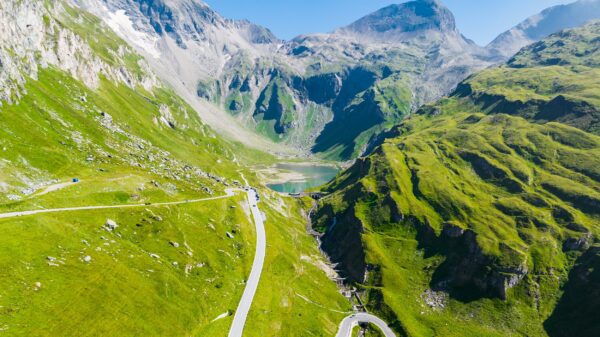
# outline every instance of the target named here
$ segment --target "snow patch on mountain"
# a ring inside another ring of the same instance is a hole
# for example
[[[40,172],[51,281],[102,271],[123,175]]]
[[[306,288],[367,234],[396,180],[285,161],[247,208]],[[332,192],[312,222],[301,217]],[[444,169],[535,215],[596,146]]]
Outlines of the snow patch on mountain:
[[[134,28],[133,23],[130,17],[126,15],[126,10],[118,10],[113,13],[109,12],[105,20],[108,26],[112,28],[119,36],[130,41],[131,43],[140,48],[145,52],[154,58],[161,58],[161,53],[156,46],[159,38],[139,31]]]
[[[24,93],[24,85],[28,78],[37,79],[40,68],[55,67],[66,72],[90,88],[99,88],[101,76],[116,83],[122,83],[130,87],[141,86],[148,90],[160,84],[143,59],[137,63],[143,74],[135,74],[124,66],[124,60],[120,60],[121,64],[110,64],[99,56],[85,39],[67,26],[64,22],[75,22],[81,18],[72,17],[62,1],[51,3],[34,0],[23,0],[21,1],[0,1],[0,38],[0,101],[11,103],[18,101]],[[111,55],[118,55],[120,51],[114,50]]]

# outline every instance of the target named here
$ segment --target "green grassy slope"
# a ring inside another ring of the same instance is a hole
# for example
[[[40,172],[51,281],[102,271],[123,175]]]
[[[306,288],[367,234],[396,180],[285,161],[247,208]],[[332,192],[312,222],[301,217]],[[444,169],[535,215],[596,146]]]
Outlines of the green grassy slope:
[[[593,336],[589,309],[598,305],[592,300],[580,307],[574,306],[574,299],[583,298],[595,282],[595,276],[579,268],[583,280],[573,280],[573,266],[589,263],[581,256],[588,255],[600,232],[600,137],[565,124],[549,123],[512,110],[494,110],[479,100],[484,94],[494,98],[503,91],[520,97],[523,106],[539,98],[519,95],[535,82],[539,88],[547,84],[544,76],[571,69],[569,65],[545,67],[489,69],[466,81],[470,84],[478,83],[478,90],[465,91],[425,108],[397,127],[397,137],[387,141],[371,155],[358,161],[325,188],[326,196],[314,218],[315,228],[323,233],[323,247],[342,268],[347,278],[362,289],[368,308],[385,318],[400,335],[415,336],[553,336],[568,335],[567,316],[584,336]],[[565,35],[580,36],[596,29],[595,24]],[[595,65],[588,63],[589,71],[596,71]],[[562,91],[555,89],[552,95],[560,95]],[[593,105],[593,100],[586,96],[586,101]],[[587,94],[578,90],[579,98]]]
[[[476,74],[459,86],[456,95],[477,104],[482,111],[518,115],[540,122],[556,121],[571,125],[592,133],[600,134],[600,50],[598,46],[598,37],[600,33],[600,21],[578,29],[570,30],[552,36],[526,48],[514,57],[504,66]]]
[[[164,207],[117,211],[86,211],[2,220],[3,235],[2,240],[2,322],[7,329],[4,333],[11,336],[48,336],[65,335],[92,336],[107,335],[111,336],[222,335],[227,331],[230,318],[210,323],[221,314],[235,309],[243,288],[238,284],[249,272],[253,251],[253,227],[239,208],[244,199],[239,197],[228,201],[215,201],[191,206]],[[120,227],[110,233],[102,228],[108,219],[113,219]],[[236,238],[228,239],[226,232],[236,232]],[[238,210],[232,212],[229,206],[237,206]],[[83,260],[87,256],[91,257],[90,263]],[[157,254],[160,258],[153,258],[150,254]]]
[[[267,252],[264,270],[248,321],[244,336],[259,337],[300,336],[334,336],[342,319],[351,312],[350,304],[338,291],[336,284],[325,276],[325,266],[314,239],[306,234],[306,220],[297,216],[301,211],[296,201],[281,199],[278,195],[265,191],[264,196],[266,204],[273,205],[266,210]]]
[[[362,154],[373,139],[377,138],[398,123],[410,113],[413,96],[410,89],[407,85],[408,79],[398,74],[377,81],[373,86],[363,90],[356,97],[348,98],[340,94],[339,103],[334,105],[334,118],[317,138],[312,151],[319,153],[319,156],[330,160],[349,160]],[[359,83],[365,80],[359,79]]]
[[[66,331],[76,335],[164,335],[174,332],[191,335],[220,335],[229,328],[226,320],[211,325],[211,320],[226,311],[235,309],[244,287],[239,282],[248,274],[253,255],[253,225],[240,207],[244,199],[240,196],[232,199],[185,206],[136,208],[131,210],[89,211],[51,214],[3,220],[3,260],[2,321],[8,335],[56,335]],[[181,201],[223,193],[227,180],[240,179],[227,144],[216,138],[180,100],[165,90],[148,93],[106,83],[97,91],[91,91],[56,69],[42,71],[38,81],[27,82],[27,95],[17,104],[1,108],[3,159],[2,180],[7,191],[2,194],[2,212],[47,208]],[[81,178],[80,184],[43,194],[44,186],[49,183],[67,181],[72,177]],[[161,104],[174,111],[172,118],[173,128],[162,122],[156,123]],[[121,227],[110,233],[102,228],[107,219],[114,219]],[[234,239],[227,239],[226,232],[236,233]],[[93,259],[87,264],[82,258],[88,255]],[[151,253],[161,257],[153,260]]]
[[[226,199],[170,206],[156,206],[160,202],[181,201],[223,195],[226,188],[235,187],[246,176],[255,187],[260,183],[245,164],[271,162],[273,158],[222,139],[200,120],[196,112],[167,88],[156,87],[151,90],[117,84],[104,78],[97,89],[91,89],[55,67],[41,68],[36,79],[28,79],[17,103],[0,105],[0,213],[40,209],[104,205],[147,204],[143,207],[43,214],[0,220],[3,233],[0,243],[0,328],[5,336],[46,336],[67,335],[90,336],[222,336],[227,333],[254,257],[254,227],[242,194]],[[320,253],[305,229],[306,223],[296,203],[272,194],[265,196],[260,208],[267,214],[268,252],[257,301],[250,314],[257,316],[252,322],[251,333],[263,336],[294,333],[305,330],[316,336],[330,336],[349,306],[320,267]],[[99,20],[70,9],[60,22],[85,40],[101,29]],[[110,58],[110,49],[125,43],[108,31],[101,38],[111,40],[91,46],[106,62],[136,73],[137,56],[128,56],[133,62]],[[120,226],[109,232],[103,227],[109,218]],[[79,183],[60,187],[55,184],[69,182],[74,177],[81,179]],[[299,294],[321,306],[305,301]]]

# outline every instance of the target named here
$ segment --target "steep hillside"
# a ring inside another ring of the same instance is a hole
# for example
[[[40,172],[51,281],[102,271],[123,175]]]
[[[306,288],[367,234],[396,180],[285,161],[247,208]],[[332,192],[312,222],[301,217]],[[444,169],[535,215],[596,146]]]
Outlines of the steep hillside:
[[[229,145],[217,139],[212,132],[186,104],[158,81],[141,58],[93,16],[62,4],[50,5],[40,1],[4,4],[1,12],[4,16],[0,21],[11,34],[4,35],[2,76],[5,95],[2,110],[3,181],[3,201],[21,199],[45,184],[83,170],[93,176],[104,164],[107,170],[112,167],[140,168],[154,174],[195,185],[204,190],[224,190],[223,175],[233,176],[236,168],[231,162],[234,158]],[[189,157],[187,152],[198,153],[198,157]],[[96,32],[100,33],[104,40],[98,40]],[[16,52],[23,57],[13,57]],[[180,159],[188,157],[189,163]]]
[[[501,55],[508,58],[517,53],[521,48],[545,38],[550,35],[565,29],[574,28],[583,25],[592,20],[600,19],[600,1],[596,0],[580,0],[570,4],[554,6],[547,9],[536,15],[529,18],[518,25],[497,37],[494,41],[490,43],[487,47],[492,53]]]
[[[221,134],[230,139],[241,141],[256,148],[268,148],[276,150],[286,150],[276,146],[246,128],[234,118],[223,112],[221,108],[199,98],[197,92],[199,84],[224,76],[229,61],[242,55],[253,62],[259,59],[270,59],[269,55],[275,51],[279,42],[268,30],[245,21],[230,20],[222,17],[201,1],[191,0],[159,0],[155,1],[137,0],[72,0],[76,6],[97,16],[116,33],[146,58],[152,68],[162,80],[168,84],[200,114],[203,120]]]
[[[96,206],[106,207],[0,218],[3,234],[0,240],[0,330],[6,336],[49,336],[66,335],[89,336],[224,336],[227,332],[247,279],[254,254],[255,230],[243,193],[215,200],[200,200],[224,196],[227,189],[238,187],[246,176],[254,186],[257,179],[242,164],[266,156],[225,140],[205,124],[194,110],[154,75],[140,56],[97,17],[65,2],[29,1],[0,2],[0,28],[7,33],[0,36],[0,97],[0,214],[21,211]],[[318,250],[305,230],[305,222],[296,204],[264,191],[261,208],[266,213],[269,248],[258,295],[264,300],[255,302],[251,332],[261,336],[278,336],[303,327],[311,335],[332,335],[349,305],[326,275]],[[167,201],[180,204],[159,205]]]
[[[600,247],[595,245],[579,258],[570,273],[568,282],[564,289],[564,294],[561,298],[555,310],[548,320],[544,324],[549,336],[592,336],[596,335],[600,328],[598,321],[594,319],[590,313],[597,312],[600,308],[600,296],[599,292],[600,286]]]
[[[394,130],[397,137],[388,140],[371,155],[358,161],[325,188],[326,194],[314,216],[314,228],[323,233],[322,246],[339,265],[348,280],[363,289],[367,306],[387,319],[402,336],[503,336],[507,335],[562,336],[572,332],[565,322],[576,317],[578,336],[594,336],[595,323],[586,318],[597,303],[594,299],[574,305],[597,282],[594,272],[585,268],[594,264],[600,225],[600,137],[566,124],[572,124],[588,131],[596,131],[593,127],[567,115],[557,118],[534,118],[541,114],[554,114],[547,106],[535,106],[536,101],[550,101],[561,95],[567,100],[578,98],[595,110],[595,81],[598,25],[592,25],[554,36],[524,51],[505,66],[484,71],[462,84],[457,94],[425,107]],[[519,98],[517,106],[493,101],[481,102],[482,97],[498,98],[500,92],[504,97]],[[561,57],[566,59],[548,66],[544,60]],[[576,90],[571,80],[590,91]],[[584,114],[573,108],[572,113],[578,117]],[[591,121],[594,112],[581,120]],[[522,106],[532,107],[526,110],[518,110]]]
[[[475,75],[460,85],[455,95],[459,97],[463,97],[475,104],[483,111],[490,113],[505,113],[522,116],[531,120],[541,122],[556,121],[577,127],[585,131],[600,134],[600,22],[595,22],[578,29],[564,31],[523,49],[504,66]]]

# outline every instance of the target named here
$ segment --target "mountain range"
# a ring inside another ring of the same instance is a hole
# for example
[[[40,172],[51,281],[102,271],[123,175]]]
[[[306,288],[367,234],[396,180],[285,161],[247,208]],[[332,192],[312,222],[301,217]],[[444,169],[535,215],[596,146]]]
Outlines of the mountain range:
[[[600,22],[600,0],[586,0],[550,8],[503,33],[488,46],[479,46],[461,34],[451,11],[438,0],[416,0],[388,6],[334,31],[281,40],[266,28],[244,20],[228,20],[199,0],[0,0],[0,143],[0,331],[8,336],[224,336],[233,327],[243,304],[251,308],[243,326],[244,336],[332,336],[358,311],[367,311],[385,321],[397,336],[596,336],[598,331],[600,243]],[[343,167],[331,182],[291,196],[266,188],[275,172],[293,181],[303,179],[276,166],[284,161],[316,161]],[[260,260],[259,220],[266,231],[264,258]],[[354,327],[353,335],[379,333],[370,326]],[[255,295],[248,300],[245,292],[258,282]]]
[[[300,36],[290,41],[280,41],[267,29],[247,22],[225,19],[202,2],[188,0],[168,1],[150,1],[96,0],[82,2],[90,10],[102,18],[141,53],[147,55],[158,74],[203,113],[203,118],[219,131],[246,143],[256,144],[254,133],[304,153],[312,153],[325,158],[349,160],[361,154],[394,124],[426,103],[434,100],[449,92],[462,80],[477,71],[507,59],[523,46],[564,28],[578,25],[597,16],[598,1],[581,1],[569,6],[556,7],[544,12],[503,34],[486,48],[480,47],[463,36],[457,29],[453,14],[439,1],[412,1],[383,8],[331,33]]]

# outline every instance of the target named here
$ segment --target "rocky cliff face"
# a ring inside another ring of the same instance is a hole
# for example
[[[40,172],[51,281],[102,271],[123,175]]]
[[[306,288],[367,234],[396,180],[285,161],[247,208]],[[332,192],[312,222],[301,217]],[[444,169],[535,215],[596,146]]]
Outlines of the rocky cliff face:
[[[202,2],[187,0],[72,0],[75,5],[91,12],[103,19],[106,24],[147,58],[153,70],[195,106],[205,120],[221,132],[248,142],[249,134],[241,129],[249,129],[275,142],[332,159],[347,160],[362,154],[373,146],[389,128],[422,105],[448,93],[462,80],[474,72],[504,58],[498,47],[480,48],[458,32],[453,14],[437,0],[419,0],[386,7],[332,33],[301,36],[287,42],[281,41],[266,29],[246,21],[237,21],[224,18]],[[529,24],[530,39],[537,39],[547,31]],[[592,8],[597,1],[583,1],[573,8]],[[547,13],[561,12],[565,17],[564,10],[553,9]],[[543,20],[537,20],[537,26],[542,27]],[[513,47],[519,42],[507,41]],[[547,14],[548,19],[559,14]],[[220,110],[228,112],[226,117]]]
[[[590,314],[600,310],[600,246],[596,245],[588,249],[577,261],[574,267],[570,273],[569,280],[564,289],[565,292],[552,314],[544,323],[549,336],[553,337],[582,336],[587,336],[591,337],[596,335],[600,328],[600,323]]]
[[[160,35],[167,34],[183,49],[187,48],[186,41],[207,42],[216,42],[213,32],[228,32],[238,35],[251,44],[266,44],[275,43],[279,40],[267,29],[253,24],[244,20],[238,21],[225,19],[215,12],[205,3],[197,1],[173,0],[161,0],[157,1],[143,0],[129,0],[125,1],[103,1],[110,8],[120,8],[131,14],[140,27],[150,25],[156,34]]]
[[[72,0],[76,6],[89,12],[100,18],[117,34],[143,55],[158,76],[191,104],[204,120],[226,137],[257,146],[277,149],[277,146],[259,137],[247,127],[252,116],[244,115],[245,119],[240,116],[239,120],[223,112],[225,103],[220,98],[220,87],[214,80],[229,78],[232,72],[228,71],[241,59],[247,60],[251,65],[266,59],[267,64],[271,62],[269,57],[277,47],[277,40],[268,30],[245,21],[236,21],[223,18],[201,1],[189,0],[166,0],[154,1],[132,0]]]
[[[448,93],[462,80],[478,70],[505,59],[515,50],[568,23],[574,25],[594,14],[597,0],[582,1],[572,6],[554,8],[518,27],[504,36],[527,36],[527,41],[500,37],[485,50],[461,35],[451,12],[438,0],[418,0],[386,7],[332,33],[300,36],[290,41],[280,41],[267,29],[245,21],[230,20],[222,17],[201,1],[183,0],[71,0],[78,6],[95,14],[147,58],[155,72],[194,105],[206,121],[221,132],[246,143],[251,138],[248,130],[290,147],[329,158],[345,160],[365,153],[393,125],[425,103],[432,101]],[[569,15],[586,12],[573,22],[566,19]],[[360,80],[369,85],[354,87],[357,76],[364,76]]]
[[[10,1],[0,3],[0,29],[4,32],[0,37],[0,101],[14,102],[22,95],[23,85],[28,78],[37,78],[39,68],[55,67],[65,71],[91,88],[97,88],[102,78],[132,87],[141,86],[148,90],[159,85],[155,76],[145,61],[138,57],[130,58],[133,53],[127,45],[111,46],[101,46],[106,57],[99,56],[88,36],[79,33],[77,29],[90,22],[78,22],[73,15],[72,9],[62,2],[45,3],[41,1]],[[107,30],[106,26],[97,26],[98,30]],[[135,60],[128,64],[127,58]],[[78,20],[86,20],[83,16]]]
[[[228,60],[238,53],[247,52],[257,57],[262,45],[268,45],[267,50],[275,45],[278,41],[267,29],[254,25],[249,22],[225,19],[201,1],[183,0],[160,0],[156,1],[140,0],[76,0],[78,5],[101,17],[119,34],[142,52],[155,60],[157,65],[171,72],[171,77],[177,77],[189,87],[195,87],[199,79],[216,78],[220,75]]]

